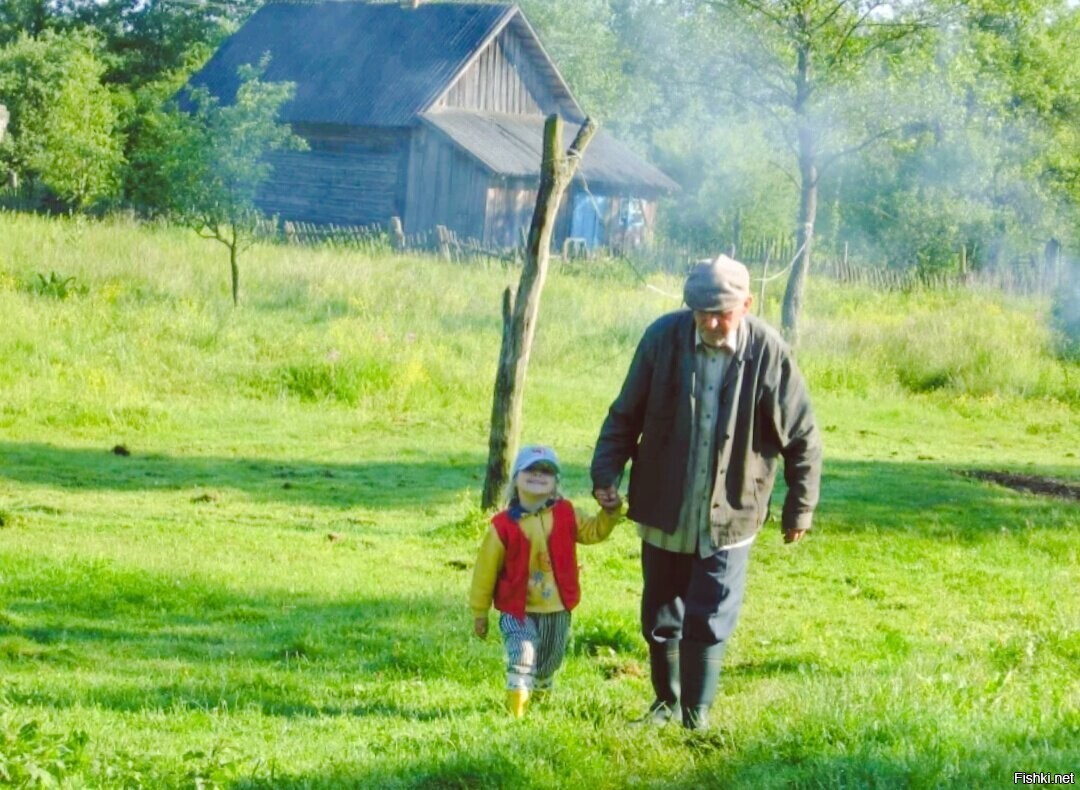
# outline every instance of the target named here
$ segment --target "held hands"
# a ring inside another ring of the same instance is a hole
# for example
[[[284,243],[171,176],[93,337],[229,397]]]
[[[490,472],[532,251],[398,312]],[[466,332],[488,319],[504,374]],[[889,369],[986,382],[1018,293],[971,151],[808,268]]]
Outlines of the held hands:
[[[622,507],[622,499],[615,486],[609,486],[604,488],[594,488],[593,495],[598,504],[606,511],[615,511]]]
[[[485,639],[488,633],[488,620],[487,615],[483,617],[478,617],[474,618],[474,634],[481,639]]]

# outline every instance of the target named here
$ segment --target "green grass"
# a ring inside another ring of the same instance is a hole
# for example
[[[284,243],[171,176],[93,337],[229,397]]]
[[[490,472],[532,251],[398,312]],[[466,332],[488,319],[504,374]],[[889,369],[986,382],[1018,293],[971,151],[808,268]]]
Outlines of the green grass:
[[[627,725],[649,702],[646,652],[637,631],[638,543],[628,525],[603,544],[582,549],[584,601],[575,614],[575,640],[553,701],[514,723],[501,712],[502,655],[498,639],[474,640],[465,600],[472,560],[486,521],[478,509],[503,288],[517,280],[510,268],[259,246],[241,261],[242,309],[229,307],[227,263],[220,248],[179,230],[8,215],[0,271],[0,777],[32,786],[53,777],[74,787],[962,787],[1011,785],[1013,772],[1080,770],[1080,561],[1078,504],[1019,493],[959,474],[981,468],[1080,479],[1080,367],[1052,356],[1044,303],[985,293],[879,294],[812,281],[799,359],[809,378],[826,443],[825,479],[815,534],[798,546],[784,546],[772,524],[757,542],[744,616],[728,653],[714,732],[696,736],[675,728],[643,732]],[[565,488],[586,506],[591,444],[644,325],[676,304],[610,265],[554,271],[548,283],[526,393],[525,440],[553,442],[567,463]],[[677,294],[679,282],[656,274],[653,285]]]

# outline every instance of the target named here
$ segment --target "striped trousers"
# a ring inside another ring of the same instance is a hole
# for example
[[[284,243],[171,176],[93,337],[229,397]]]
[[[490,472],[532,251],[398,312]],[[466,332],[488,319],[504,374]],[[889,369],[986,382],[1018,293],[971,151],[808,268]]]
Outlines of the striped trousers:
[[[499,625],[507,655],[507,690],[530,689],[543,690],[551,688],[554,674],[564,660],[572,616],[568,610],[549,613],[527,613],[524,622],[506,613],[500,613]]]

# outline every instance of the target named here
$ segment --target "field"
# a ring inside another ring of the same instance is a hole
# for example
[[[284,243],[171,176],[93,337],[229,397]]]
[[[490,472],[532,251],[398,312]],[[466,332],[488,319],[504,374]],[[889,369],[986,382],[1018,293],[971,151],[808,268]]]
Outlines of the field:
[[[882,293],[812,281],[800,354],[827,443],[823,495],[814,533],[799,545],[784,546],[774,521],[756,542],[746,606],[727,659],[712,732],[630,727],[649,702],[646,650],[637,630],[639,544],[629,523],[604,544],[583,548],[583,603],[575,613],[574,642],[553,698],[516,723],[501,711],[502,646],[474,639],[465,600],[472,560],[487,519],[478,507],[499,330],[500,293],[518,275],[509,267],[284,247],[256,246],[241,261],[241,309],[230,307],[225,249],[183,231],[114,221],[48,220],[6,214],[0,275],[0,784],[108,787],[973,787],[1012,786],[1014,772],[1080,772],[1080,506],[1074,498],[1033,495],[975,478],[973,472],[1006,472],[1080,483],[1080,366],[1053,357],[1044,301],[984,292]],[[548,282],[527,386],[524,439],[555,444],[567,465],[563,489],[580,506],[589,507],[587,468],[594,438],[643,327],[678,302],[648,288],[616,262],[558,267]],[[678,279],[654,274],[655,289],[678,293]]]

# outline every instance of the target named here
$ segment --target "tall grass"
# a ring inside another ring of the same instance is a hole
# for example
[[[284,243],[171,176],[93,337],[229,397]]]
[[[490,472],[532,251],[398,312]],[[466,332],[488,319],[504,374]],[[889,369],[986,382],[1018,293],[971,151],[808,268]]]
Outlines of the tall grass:
[[[815,291],[814,314],[801,359],[818,388],[866,393],[876,388],[894,386],[915,394],[941,390],[948,394],[1049,399],[1076,405],[1080,396],[1076,365],[1057,358],[1049,318],[1049,303],[1045,300],[1017,297],[991,291],[919,290],[903,293],[883,293],[861,288],[830,288],[820,285]]]

